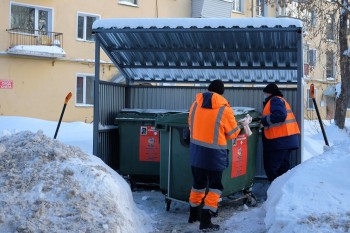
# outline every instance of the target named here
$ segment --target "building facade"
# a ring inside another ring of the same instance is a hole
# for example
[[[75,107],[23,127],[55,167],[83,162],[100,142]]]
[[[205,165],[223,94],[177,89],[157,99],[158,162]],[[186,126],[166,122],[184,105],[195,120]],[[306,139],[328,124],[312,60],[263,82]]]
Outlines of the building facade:
[[[282,6],[278,12],[277,17],[285,17],[285,16],[298,18],[302,20],[304,24],[304,79],[305,83],[304,94],[305,119],[317,119],[316,110],[310,94],[310,87],[314,84],[315,92],[315,99],[322,119],[330,120],[334,118],[337,97],[341,80],[340,69],[340,59],[341,53],[339,50],[339,16],[341,10],[337,4],[334,4],[330,1],[319,1],[314,8],[301,8],[298,1],[290,1],[290,3]],[[347,117],[350,117],[350,111],[347,112]],[[347,108],[350,110],[350,102]]]
[[[214,17],[218,18],[267,17],[295,17],[308,22],[305,26],[304,49],[304,111],[306,119],[316,119],[316,112],[309,92],[311,83],[315,86],[316,101],[323,119],[330,119],[334,117],[336,94],[336,84],[340,83],[340,76],[335,27],[336,15],[329,14],[326,21],[317,20],[317,12],[312,11],[300,12],[297,8],[297,1],[291,1],[287,4],[281,5],[276,1],[267,3],[263,0],[149,0],[106,0],[102,2],[98,1],[70,0],[51,1],[33,0],[1,0],[0,6],[0,115],[12,116],[24,116],[55,121],[59,118],[66,95],[71,92],[73,96],[67,105],[63,121],[76,121],[93,122],[93,87],[95,67],[94,57],[95,43],[91,28],[94,21],[98,19],[109,18],[207,18]],[[101,52],[100,74],[101,80],[117,82],[121,79],[117,69],[107,56]],[[308,33],[320,27],[327,27],[322,35],[315,36]]]
[[[4,0],[0,2],[0,115],[13,116],[22,116],[57,121],[60,115],[66,95],[71,92],[72,96],[66,107],[64,121],[76,121],[93,122],[93,94],[95,45],[92,30],[92,25],[95,20],[105,18],[128,18],[187,17],[191,17],[191,2],[187,0],[107,0],[103,1],[67,0],[54,1],[30,0],[20,0],[16,1]],[[113,81],[119,72],[102,51],[101,56],[100,74],[101,80]]]

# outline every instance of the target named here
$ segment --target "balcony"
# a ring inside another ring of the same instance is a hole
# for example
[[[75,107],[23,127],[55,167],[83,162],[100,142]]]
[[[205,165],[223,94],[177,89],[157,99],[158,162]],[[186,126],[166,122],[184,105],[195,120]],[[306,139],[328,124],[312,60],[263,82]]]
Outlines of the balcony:
[[[10,46],[7,50],[8,54],[20,55],[40,57],[53,58],[57,58],[64,57],[65,53],[63,49],[63,33],[51,32],[47,32],[38,30],[18,29],[7,29],[10,37]]]

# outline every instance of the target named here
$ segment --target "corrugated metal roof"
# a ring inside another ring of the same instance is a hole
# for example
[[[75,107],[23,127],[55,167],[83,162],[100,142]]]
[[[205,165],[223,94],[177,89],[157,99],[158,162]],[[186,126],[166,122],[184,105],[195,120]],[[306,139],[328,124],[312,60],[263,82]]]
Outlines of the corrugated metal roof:
[[[295,83],[302,77],[298,77],[298,65],[302,64],[299,52],[303,52],[300,46],[302,27],[301,21],[295,19],[281,18],[213,19],[215,18],[197,19],[193,18],[185,19],[124,19],[108,19],[95,21],[93,29],[102,48],[127,79],[134,81],[161,82],[207,82],[218,78],[228,83],[249,83],[254,82],[261,83],[272,82]]]

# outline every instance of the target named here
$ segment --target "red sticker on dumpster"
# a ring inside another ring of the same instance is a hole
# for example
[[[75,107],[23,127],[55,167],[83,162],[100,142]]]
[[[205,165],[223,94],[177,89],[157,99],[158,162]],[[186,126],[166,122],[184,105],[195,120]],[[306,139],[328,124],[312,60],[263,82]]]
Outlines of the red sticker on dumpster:
[[[151,126],[141,126],[140,129],[140,135],[139,156],[139,160],[141,161],[154,162],[160,162],[160,150],[159,135],[159,131],[155,130],[155,127]]]
[[[245,134],[241,134],[235,139],[233,139],[232,148],[232,165],[231,178],[238,177],[246,174],[247,166],[247,135]]]

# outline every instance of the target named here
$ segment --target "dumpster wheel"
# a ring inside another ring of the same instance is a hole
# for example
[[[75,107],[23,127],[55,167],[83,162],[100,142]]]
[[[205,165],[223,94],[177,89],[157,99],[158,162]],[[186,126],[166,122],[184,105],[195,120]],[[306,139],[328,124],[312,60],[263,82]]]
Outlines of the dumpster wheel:
[[[250,191],[244,191],[245,198],[244,203],[245,204],[250,207],[253,207],[257,205],[257,200],[254,194]]]
[[[170,207],[172,200],[171,200],[167,198],[165,198],[165,203],[166,211],[169,211],[170,209]]]

